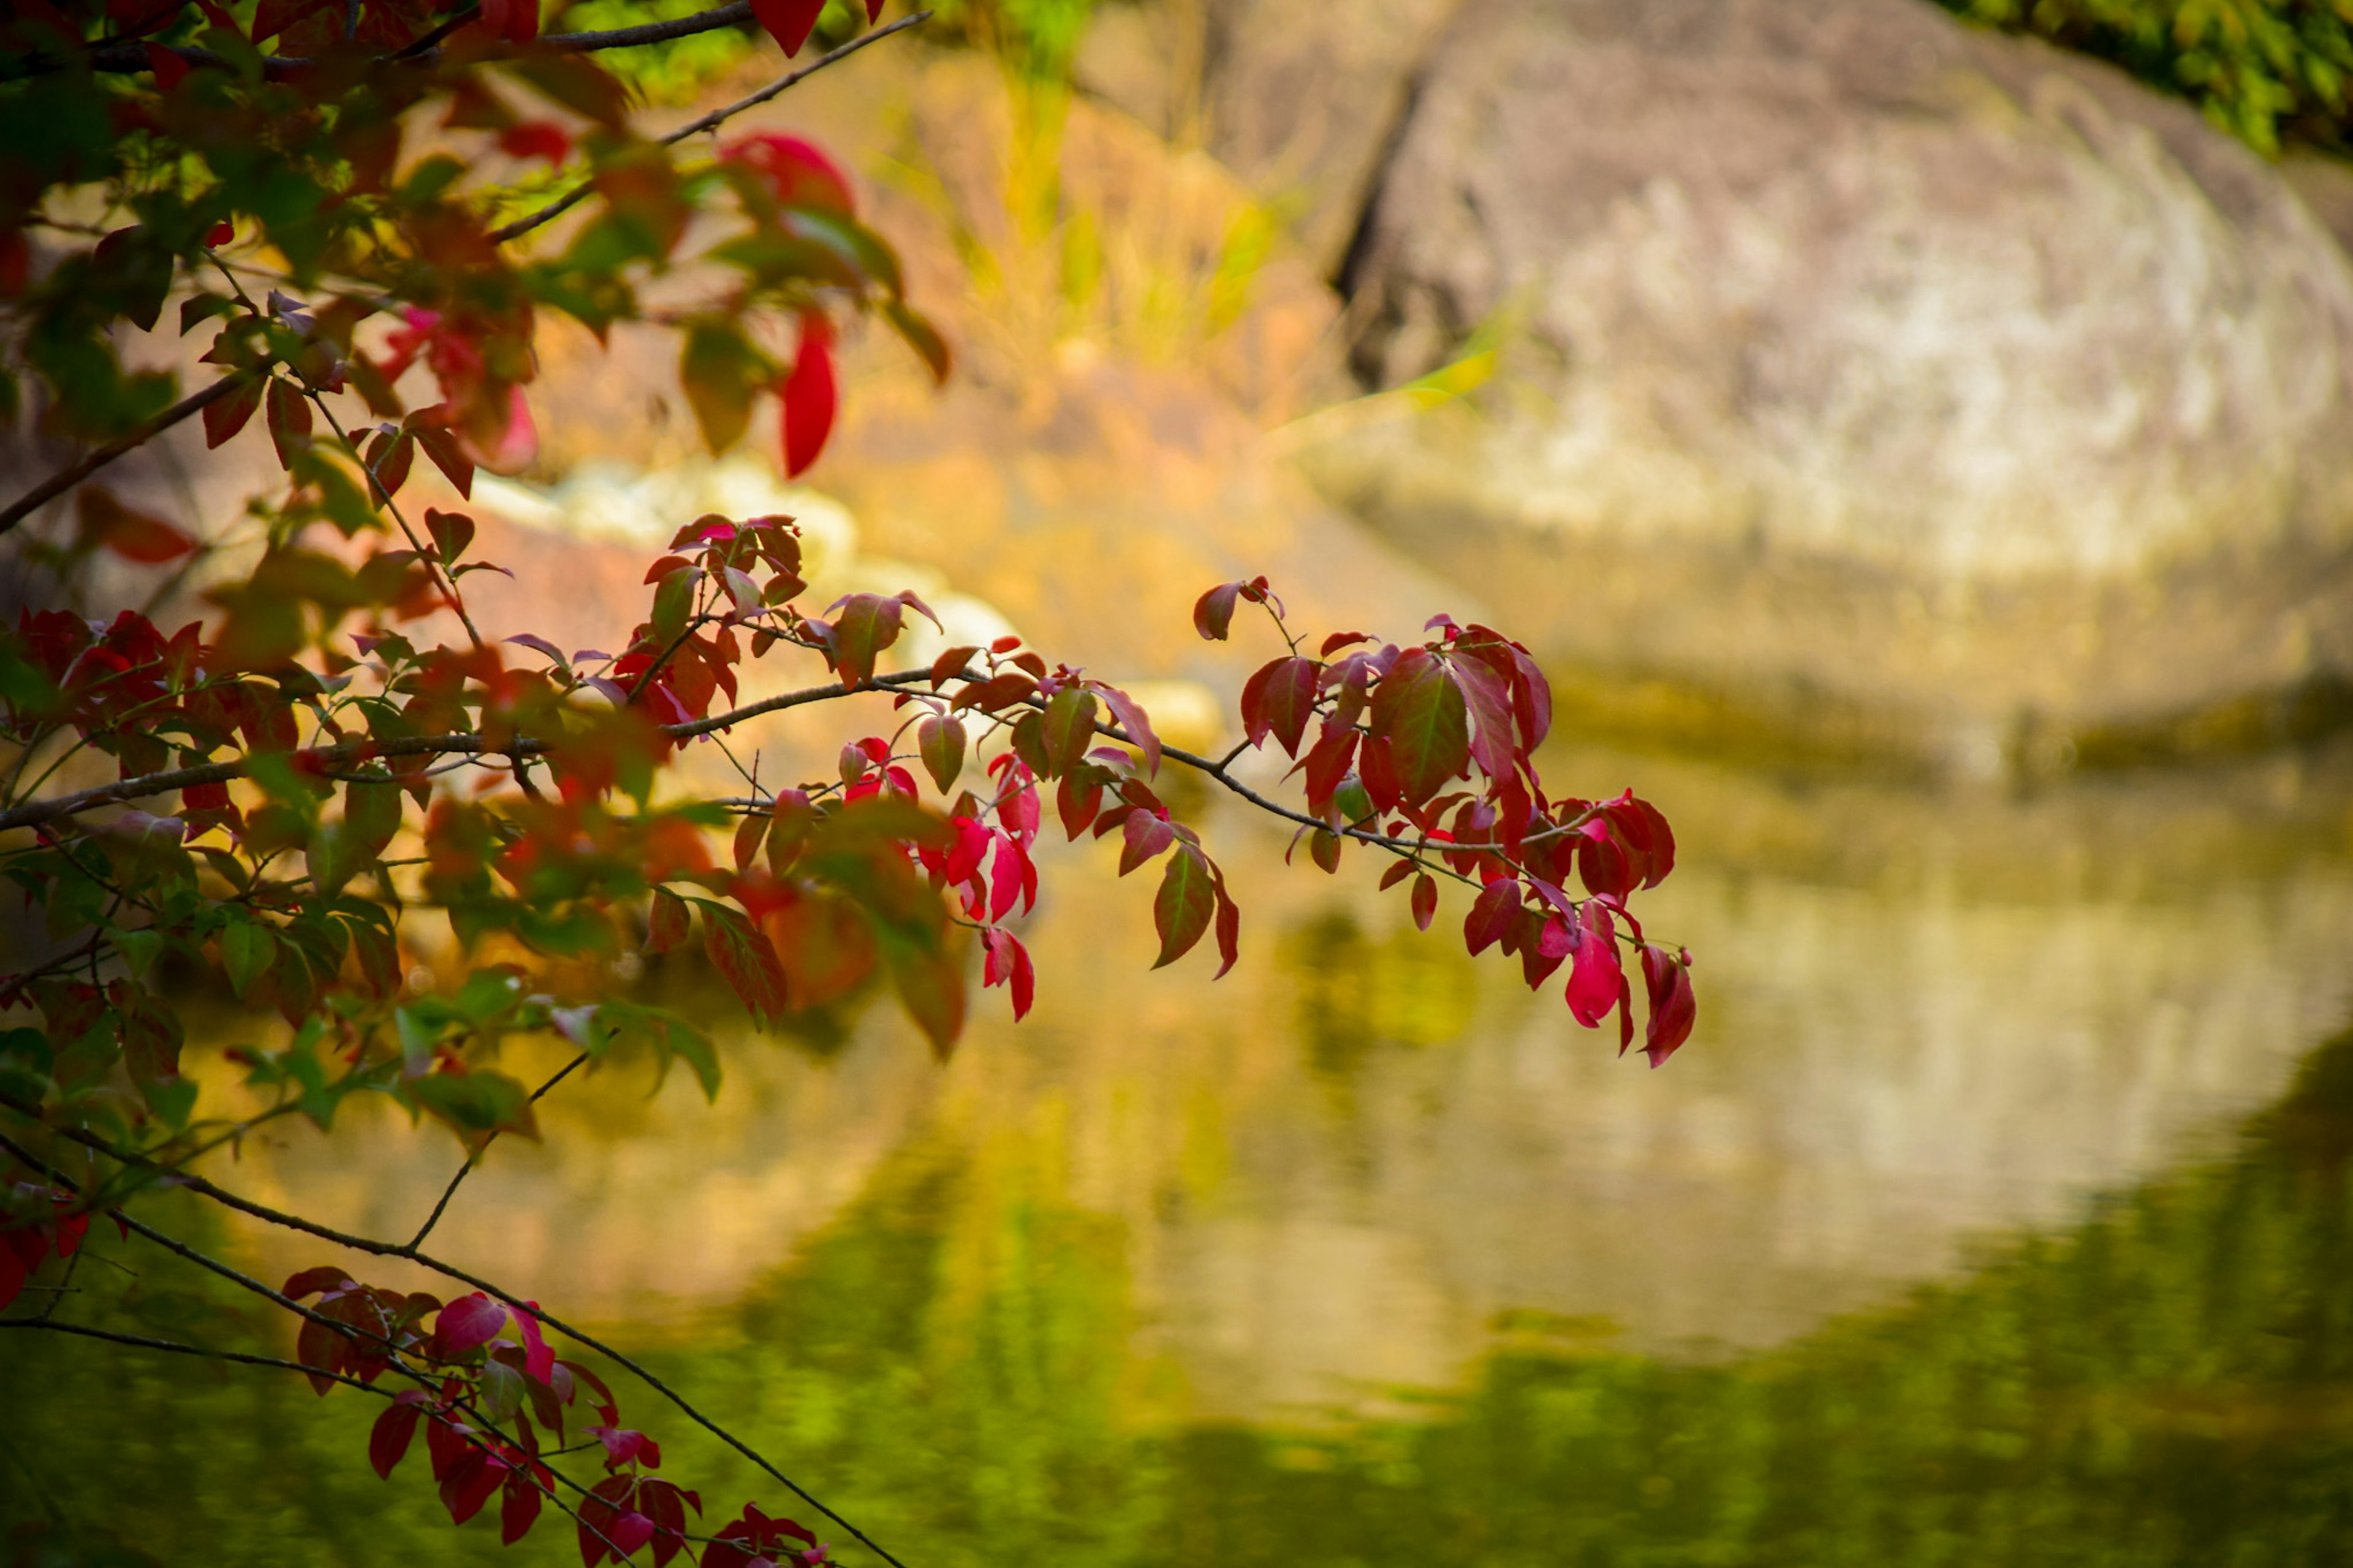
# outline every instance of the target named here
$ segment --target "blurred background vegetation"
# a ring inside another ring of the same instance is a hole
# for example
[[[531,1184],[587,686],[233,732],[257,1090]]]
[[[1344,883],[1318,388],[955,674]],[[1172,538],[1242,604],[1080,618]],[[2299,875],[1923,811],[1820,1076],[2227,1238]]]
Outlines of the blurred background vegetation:
[[[2196,103],[2211,120],[2268,155],[2297,145],[2342,155],[2353,150],[2353,123],[2348,123],[2348,79],[2353,77],[2353,5],[2345,0],[1938,0],[1951,11],[2006,31],[2029,34],[2119,64],[2147,84]]]

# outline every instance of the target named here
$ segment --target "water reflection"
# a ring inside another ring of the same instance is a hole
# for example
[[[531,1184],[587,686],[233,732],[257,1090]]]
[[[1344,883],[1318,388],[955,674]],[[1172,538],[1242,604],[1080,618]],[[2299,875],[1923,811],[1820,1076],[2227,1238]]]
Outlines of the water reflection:
[[[1255,876],[1245,965],[1220,985],[1145,970],[1152,943],[1138,889],[1072,875],[1036,934],[1050,985],[1023,1032],[985,1027],[944,1073],[876,1011],[828,1059],[744,1046],[717,1106],[614,1072],[549,1101],[550,1143],[492,1162],[448,1223],[448,1250],[659,1346],[667,1367],[917,1562],[1357,1562],[1401,1549],[1451,1563],[2325,1562],[2350,1538],[2353,1295],[2345,1189],[2353,1141],[2353,1037],[2312,1047],[2344,1014],[2353,892],[2343,771],[2311,761],[2191,779],[2109,782],[2035,797],[1937,795],[1594,758],[1598,785],[1637,773],[1685,828],[1688,868],[1651,921],[1700,951],[1708,985],[1701,1037],[1664,1073],[1617,1062],[1560,1009],[1409,932],[1398,909],[1312,873]],[[233,1374],[189,1382],[70,1348],[0,1346],[0,1393],[21,1463],[0,1454],[0,1498],[13,1516],[35,1510],[26,1465],[64,1510],[118,1515],[169,1561],[234,1543],[240,1560],[369,1563],[448,1552],[419,1475],[383,1488],[358,1464],[360,1409]],[[380,1234],[412,1229],[450,1166],[443,1143],[383,1120],[338,1153],[300,1140],[250,1153],[232,1182]],[[170,1480],[126,1504],[83,1479],[111,1444]],[[751,1486],[723,1455],[665,1427],[676,1467],[731,1493]],[[222,1239],[265,1272],[321,1258],[242,1231]],[[130,1254],[147,1293],[196,1288]],[[2267,1101],[2242,1148],[2228,1130]]]

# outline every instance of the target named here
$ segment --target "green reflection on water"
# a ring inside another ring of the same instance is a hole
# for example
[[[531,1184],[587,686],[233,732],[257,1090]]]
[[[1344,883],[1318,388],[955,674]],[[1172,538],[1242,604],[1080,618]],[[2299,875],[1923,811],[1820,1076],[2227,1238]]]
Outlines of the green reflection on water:
[[[2233,1155],[2137,1186],[2065,1231],[2025,1235],[1898,1308],[1835,1322],[1778,1351],[1704,1365],[1609,1352],[1571,1322],[1518,1314],[1462,1394],[1416,1398],[1417,1414],[1304,1433],[1157,1418],[1175,1373],[1137,1350],[1123,1227],[1059,1199],[1049,1156],[1020,1138],[902,1147],[842,1217],[662,1369],[921,1568],[997,1563],[1356,1564],[1395,1555],[1459,1564],[2327,1564],[2353,1558],[2353,1030],[2321,1047]],[[74,1343],[15,1342],[0,1360],[0,1514],[101,1521],[170,1563],[569,1562],[569,1542],[552,1533],[504,1553],[489,1529],[440,1523],[419,1465],[382,1485],[361,1459],[366,1405],[348,1395],[321,1401],[268,1373],[161,1363]],[[662,1434],[672,1470],[722,1500],[754,1494],[744,1466],[639,1399],[633,1411]],[[164,1321],[222,1297],[141,1253],[123,1252]],[[273,1326],[218,1315],[178,1329],[223,1344]]]

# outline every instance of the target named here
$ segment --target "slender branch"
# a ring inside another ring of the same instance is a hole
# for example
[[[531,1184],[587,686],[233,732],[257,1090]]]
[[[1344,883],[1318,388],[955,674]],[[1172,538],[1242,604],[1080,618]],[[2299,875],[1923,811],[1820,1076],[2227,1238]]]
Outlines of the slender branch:
[[[6,533],[34,511],[105,466],[231,394],[269,367],[266,363],[226,375],[160,413],[131,434],[95,448],[0,510],[0,533]]]
[[[366,1254],[408,1260],[515,1308],[531,1311],[542,1323],[622,1367],[691,1420],[712,1434],[895,1568],[906,1566],[855,1525],[776,1467],[772,1462],[699,1409],[659,1376],[630,1357],[491,1281],[428,1255],[415,1247],[345,1233],[239,1196],[196,1174],[159,1165],[81,1129],[53,1125],[50,1131],[119,1162],[169,1175],[176,1185],[251,1217]],[[37,1121],[40,1109],[0,1093],[0,1104]],[[186,1349],[158,1341],[164,1348]]]
[[[0,831],[43,824],[100,806],[120,804],[189,787],[232,781],[247,775],[248,758],[193,765],[106,784],[0,811]],[[303,752],[304,764],[324,770],[341,763],[384,758],[468,752],[541,754],[550,742],[527,736],[495,747],[479,734],[466,733],[348,742]],[[911,670],[876,677],[854,689],[837,682],[768,698],[707,719],[664,726],[661,732],[678,741],[722,731],[770,712],[879,689],[902,687],[929,680],[929,670]]]
[[[889,36],[928,21],[934,13],[925,9],[867,32],[852,39],[740,100],[712,111],[659,139],[661,146],[674,146],[694,135],[712,130],[734,115],[768,101],[807,77]],[[491,242],[501,244],[538,228],[585,199],[595,188],[594,182],[584,182],[560,198],[529,215],[491,232]]]
[[[681,17],[616,29],[543,36],[532,44],[499,51],[485,58],[499,58],[541,54],[586,53],[661,42],[749,22],[754,16],[748,0]],[[89,52],[83,62],[88,69],[105,74],[141,74],[153,68],[144,45],[111,43]],[[372,63],[378,65],[438,58],[439,43],[480,14],[470,7],[396,52],[379,57]],[[260,61],[266,78],[280,79],[327,63],[314,57],[264,56]],[[191,67],[227,67],[232,62],[216,51],[191,46],[162,46]],[[41,58],[2,79],[16,79],[64,68],[67,60]]]
[[[44,1318],[0,1319],[0,1329],[31,1329],[78,1335],[122,1344],[245,1364],[299,1372],[310,1376],[329,1378],[337,1383],[391,1398],[390,1392],[341,1373],[293,1361],[118,1332]]]
[[[318,389],[304,379],[304,392],[346,449],[353,463],[364,472],[378,506],[391,515],[417,557],[428,563],[430,571],[440,579],[449,599],[449,605],[460,620],[475,649],[484,648],[484,640],[466,607],[455,580],[437,551],[428,550],[398,507],[373,465],[368,464],[356,443],[343,428]]]
[[[92,451],[0,510],[0,534],[5,534],[26,515],[99,469],[227,394],[248,375],[268,370],[268,363],[222,380],[178,403],[134,433]],[[746,22],[753,16],[748,0],[684,17],[607,31],[546,36],[522,53],[577,53],[656,43]],[[671,146],[716,127],[736,114],[770,100],[801,80],[881,39],[925,22],[934,15],[926,9],[866,32],[742,100],[703,116],[659,139],[659,145]],[[499,245],[533,231],[585,199],[596,186],[586,181],[553,203],[491,233],[490,242]],[[99,49],[89,58],[92,69],[132,73],[153,69],[146,44]],[[279,77],[320,62],[272,56],[264,59],[266,74]],[[172,51],[192,65],[227,65],[224,58],[207,49],[174,47]],[[385,61],[429,58],[437,49],[413,55],[405,49]],[[37,62],[24,74],[39,74],[55,68],[55,62]],[[438,34],[465,20],[460,16],[444,24]]]
[[[46,1318],[0,1319],[0,1328],[41,1330],[94,1339],[118,1344],[268,1368],[295,1371],[388,1398],[396,1397],[391,1391],[356,1378],[298,1362],[109,1331]],[[617,1563],[629,1563],[635,1560],[596,1528],[586,1521],[548,1487],[532,1478],[543,1494],[608,1548]],[[459,1434],[474,1446],[494,1454],[498,1452],[478,1436],[459,1427]],[[588,1489],[551,1466],[548,1471],[587,1496]]]
[[[411,1250],[421,1246],[438,1223],[459,1187],[503,1129],[494,1129],[484,1140],[480,1149],[469,1157],[450,1179],[430,1214],[407,1245]],[[533,1092],[529,1100],[534,1104],[572,1073],[591,1058],[583,1051]]]

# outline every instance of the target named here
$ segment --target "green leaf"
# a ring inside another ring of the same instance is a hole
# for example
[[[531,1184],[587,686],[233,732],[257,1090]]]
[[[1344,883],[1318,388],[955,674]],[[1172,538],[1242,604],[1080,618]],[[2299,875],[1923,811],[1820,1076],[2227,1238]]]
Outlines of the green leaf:
[[[1154,968],[1165,966],[1188,952],[1207,931],[1216,910],[1215,878],[1205,855],[1190,845],[1178,844],[1176,853],[1171,856],[1154,905],[1155,925],[1161,938],[1161,950]]]
[[[956,718],[934,715],[923,721],[918,729],[918,748],[922,761],[939,790],[944,795],[962,772],[967,737],[963,724]]]
[[[437,1073],[400,1083],[395,1091],[399,1099],[448,1124],[470,1149],[478,1151],[492,1133],[509,1131],[536,1140],[539,1134],[527,1089],[512,1078],[491,1070],[464,1073]]]
[[[111,934],[112,944],[124,960],[133,978],[143,978],[164,947],[164,938],[153,930],[118,931]]]
[[[421,1077],[429,1069],[440,1032],[438,1023],[429,1019],[421,1006],[410,1005],[396,1009],[395,1024],[403,1056],[403,1070],[406,1077]]]
[[[846,686],[855,687],[871,678],[877,656],[896,642],[900,633],[904,605],[899,598],[873,594],[855,594],[840,602],[833,628],[836,670]]]
[[[706,322],[691,327],[681,356],[681,382],[712,454],[723,454],[741,439],[748,425],[754,397],[774,375],[756,351],[736,331]]]
[[[1082,760],[1094,736],[1098,705],[1092,694],[1074,685],[1060,689],[1048,703],[1044,716],[1042,739],[1045,757],[1050,766],[1039,771],[1042,775],[1060,775]]]
[[[1388,740],[1399,784],[1409,803],[1418,805],[1428,800],[1466,767],[1470,757],[1468,712],[1463,694],[1440,660],[1423,648],[1407,649],[1376,689],[1371,705],[1371,733]]]
[[[678,567],[663,576],[657,587],[650,619],[655,637],[665,648],[685,632],[692,612],[694,589],[701,574],[694,567]]]

